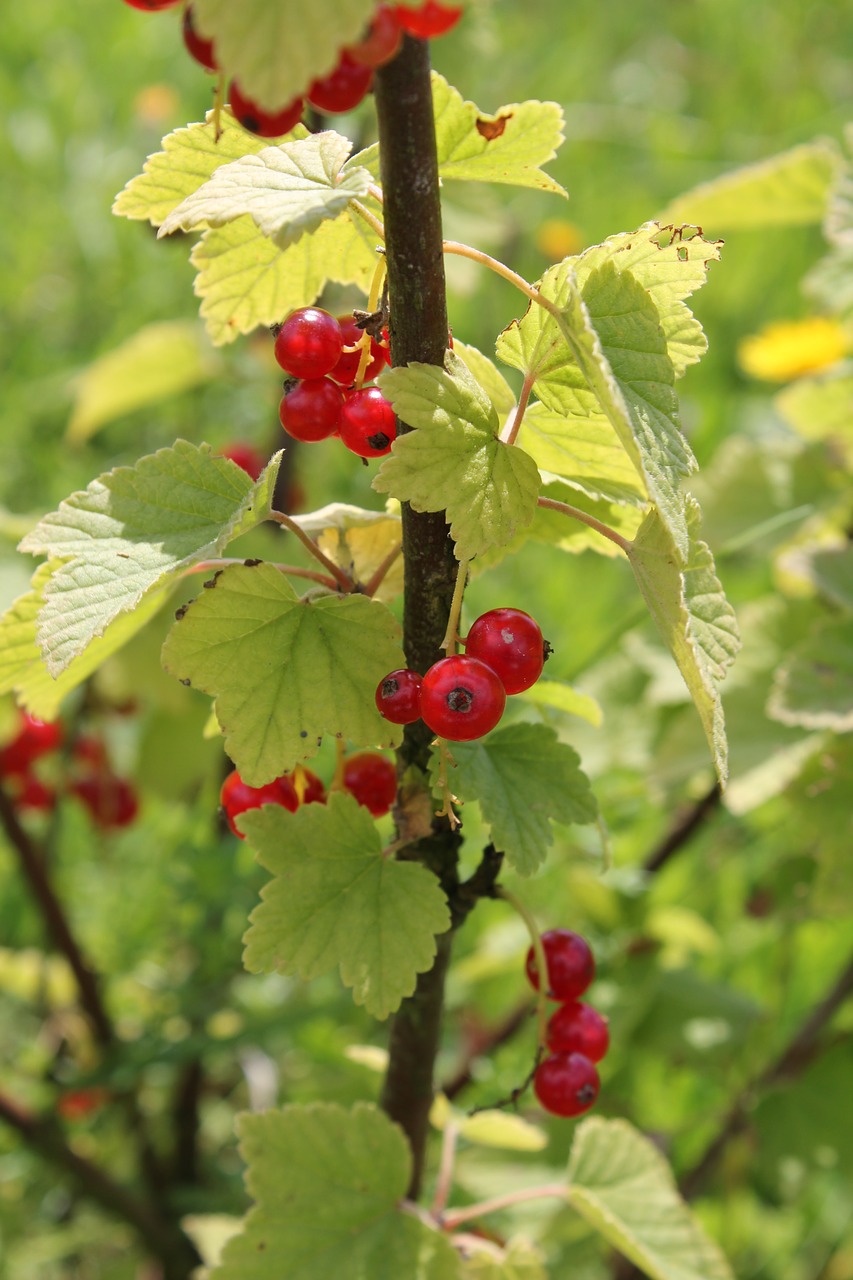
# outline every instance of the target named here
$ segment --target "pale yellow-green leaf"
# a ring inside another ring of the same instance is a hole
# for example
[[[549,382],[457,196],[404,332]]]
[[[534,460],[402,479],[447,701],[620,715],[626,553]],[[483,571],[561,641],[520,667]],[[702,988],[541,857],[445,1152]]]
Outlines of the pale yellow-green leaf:
[[[520,695],[525,700],[539,706],[549,707],[580,718],[597,728],[602,722],[602,711],[598,702],[590,695],[582,693],[568,684],[553,680],[541,679]]]
[[[350,529],[330,528],[321,533],[316,540],[321,550],[361,585],[366,586],[377,571],[396,553],[376,590],[371,593],[374,599],[387,602],[402,594],[404,566],[401,550],[401,522],[399,517],[388,515],[385,519]]]
[[[493,361],[476,347],[454,339],[453,350],[462,360],[488,397],[499,415],[505,417],[515,408],[516,398],[512,389]]]
[[[548,1274],[545,1268],[543,1255],[531,1242],[521,1237],[514,1237],[503,1248],[487,1240],[469,1236],[466,1240],[462,1274],[463,1280],[548,1280]]]
[[[578,397],[576,413],[568,417],[540,402],[531,405],[526,413],[517,439],[520,446],[531,455],[539,468],[565,480],[594,499],[640,506],[647,502],[648,496],[642,479],[611,424],[599,411],[586,416],[582,413],[583,403]]]
[[[525,1120],[521,1116],[498,1110],[484,1110],[472,1115],[462,1115],[458,1122],[459,1134],[472,1144],[506,1150],[527,1151],[541,1151],[548,1145],[548,1136],[542,1129]]]

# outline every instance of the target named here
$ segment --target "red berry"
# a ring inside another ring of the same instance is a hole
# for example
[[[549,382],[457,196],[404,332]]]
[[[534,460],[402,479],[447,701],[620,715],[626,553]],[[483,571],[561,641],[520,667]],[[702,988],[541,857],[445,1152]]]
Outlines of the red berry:
[[[533,618],[521,610],[510,608],[498,608],[481,615],[470,628],[466,642],[466,655],[480,659],[495,670],[501,679],[508,694],[516,694],[532,686],[541,675],[546,655],[546,649],[541,630]]]
[[[377,687],[375,697],[377,709],[386,720],[396,724],[409,724],[420,718],[421,712],[420,706],[422,678],[419,673],[409,669],[398,669],[388,674]]]
[[[467,741],[479,738],[494,728],[502,716],[506,700],[506,694],[500,679],[492,669],[478,660],[456,654],[440,660],[429,669],[423,679],[421,691],[421,716],[433,733],[451,741]]]
[[[301,380],[280,401],[279,414],[282,427],[292,438],[305,442],[318,442],[336,433],[344,397],[339,387],[327,378]]]
[[[326,803],[326,794],[325,787],[321,779],[310,770],[300,765],[291,774],[282,776],[282,783],[286,778],[291,784],[297,799],[297,804]]]
[[[391,760],[374,752],[365,751],[351,756],[344,761],[343,788],[355,797],[359,804],[367,808],[374,817],[380,817],[388,812],[396,799],[397,789],[396,768]]]
[[[63,738],[63,729],[60,722],[45,722],[27,713],[21,712],[21,726],[17,735],[0,750],[0,776],[26,773],[33,761],[51,752],[60,746]]]
[[[294,311],[284,320],[276,335],[274,351],[275,357],[281,368],[294,377],[302,379],[320,379],[334,368],[341,356],[343,340],[339,323],[330,313],[318,307],[305,307]]]
[[[548,996],[561,1001],[571,1001],[577,999],[591,983],[595,975],[595,964],[593,954],[586,940],[575,932],[565,929],[555,929],[544,932],[541,936],[548,973]],[[539,978],[534,950],[531,945],[526,958],[526,970],[528,978],[534,988],[539,990]]]
[[[96,1086],[92,1087],[65,1091],[57,1101],[56,1109],[61,1118],[67,1121],[73,1121],[82,1118],[103,1106],[109,1099],[110,1095],[108,1090],[102,1087]]]
[[[18,786],[14,796],[15,805],[21,808],[44,812],[51,812],[56,806],[57,795],[55,789],[48,786],[33,774],[21,774],[16,779]]]
[[[232,113],[242,127],[257,136],[268,138],[275,138],[290,132],[300,122],[304,109],[304,100],[299,96],[275,113],[267,111],[243,94],[236,81],[232,80],[229,90],[229,103]]]
[[[193,59],[206,69],[214,72],[218,70],[213,41],[205,39],[198,34],[193,22],[193,8],[190,3],[184,13],[182,28],[183,41],[188,52]]]
[[[339,433],[346,447],[361,457],[370,458],[382,456],[388,453],[396,436],[396,419],[393,408],[377,387],[366,387],[351,393],[345,400],[339,419]]]
[[[234,770],[227,776],[222,785],[220,793],[220,800],[228,825],[232,832],[241,839],[245,838],[235,825],[234,820],[238,815],[248,810],[267,804],[279,804],[294,813],[298,807],[298,798],[290,778],[285,775],[259,787],[253,787],[243,781],[238,771]]]
[[[225,447],[221,451],[221,456],[228,458],[246,472],[253,480],[257,480],[266,465],[267,458],[251,444],[243,442],[236,442]]]
[[[128,5],[139,10],[148,11],[159,11],[170,7],[174,7],[181,0],[124,0]]]
[[[398,5],[395,11],[398,23],[408,34],[424,39],[442,35],[451,30],[459,20],[463,11],[461,6],[449,6],[438,3],[434,0],[428,0],[416,10],[403,5]]]
[[[327,76],[313,81],[306,94],[307,101],[317,110],[326,114],[338,114],[353,110],[362,100],[370,88],[373,73],[371,67],[360,64],[343,52],[335,69]]]
[[[599,1062],[606,1054],[609,1047],[609,1033],[607,1019],[591,1006],[579,1001],[573,1001],[559,1006],[549,1021],[547,1031],[547,1044],[550,1051],[565,1053],[581,1053],[593,1062]]]
[[[351,59],[360,64],[374,69],[386,64],[396,55],[402,41],[402,29],[393,7],[386,4],[380,4],[362,40],[356,44],[347,46],[345,51]]]
[[[595,1102],[601,1086],[596,1066],[582,1053],[556,1053],[544,1059],[536,1069],[533,1082],[534,1090],[542,1106],[551,1113],[563,1117],[575,1117],[587,1111]]]
[[[342,385],[349,386],[355,382],[360,361],[361,351],[348,352],[344,350],[334,368],[327,375]],[[388,348],[370,338],[370,359],[364,375],[363,382],[370,382],[376,377],[388,360]],[[358,328],[352,316],[338,317],[344,346],[354,346],[363,336],[363,330]]]
[[[102,773],[75,780],[69,789],[84,803],[95,825],[105,830],[111,830],[123,828],[131,824],[137,816],[139,805],[135,790],[127,780],[108,773]]]

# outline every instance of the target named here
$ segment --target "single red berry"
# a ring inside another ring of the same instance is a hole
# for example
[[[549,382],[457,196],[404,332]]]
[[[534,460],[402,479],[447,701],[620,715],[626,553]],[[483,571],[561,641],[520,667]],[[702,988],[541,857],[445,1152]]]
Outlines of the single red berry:
[[[61,744],[63,737],[63,727],[59,721],[45,722],[23,711],[20,715],[20,728],[16,736],[0,750],[0,776],[26,773],[35,760],[57,749]]]
[[[279,414],[282,427],[292,438],[305,442],[315,442],[328,438],[336,433],[344,398],[341,389],[326,377],[299,381],[280,401]]]
[[[351,59],[360,64],[373,69],[384,65],[395,57],[402,41],[402,29],[393,6],[386,4],[380,4],[362,40],[356,44],[347,46],[345,51]]]
[[[373,73],[372,68],[354,61],[347,53],[343,52],[336,67],[328,76],[313,81],[306,94],[306,99],[317,111],[327,114],[339,114],[353,110],[364,98],[371,85]]]
[[[299,803],[292,781],[285,775],[259,787],[253,787],[243,781],[238,771],[234,770],[225,779],[220,790],[220,802],[230,830],[241,839],[245,838],[235,825],[234,819],[243,812],[267,804],[277,804],[295,813]]]
[[[490,667],[476,659],[460,655],[454,655],[440,660],[429,669],[423,679],[421,691],[421,716],[433,733],[451,741],[467,741],[480,738],[496,726],[505,710],[506,694],[499,677]]]
[[[266,111],[244,94],[237,83],[232,79],[229,90],[229,103],[232,113],[242,127],[257,136],[268,138],[279,137],[291,131],[300,122],[304,109],[304,100],[299,96],[274,113]]]
[[[253,480],[257,480],[266,465],[267,459],[262,453],[251,444],[237,441],[221,449],[221,456],[228,458],[246,472]]]
[[[188,52],[193,59],[206,69],[214,72],[219,69],[216,60],[213,41],[206,39],[199,35],[194,25],[193,14],[193,7],[190,3],[184,11],[182,30],[182,38]]]
[[[288,315],[278,330],[275,340],[274,355],[280,367],[294,377],[302,379],[320,379],[334,368],[341,356],[343,341],[340,325],[334,316],[321,308],[305,307],[294,311]]]
[[[170,7],[174,7],[181,0],[124,0],[128,5],[142,11],[159,11]]]
[[[344,401],[339,420],[339,433],[345,446],[359,456],[367,458],[379,457],[388,453],[396,436],[396,419],[393,408],[377,387],[366,387],[351,393]]]
[[[121,829],[131,824],[138,814],[139,804],[135,790],[129,781],[107,772],[78,779],[71,783],[70,789],[84,804],[96,826],[106,830]]]
[[[541,675],[546,655],[546,647],[541,630],[533,618],[521,610],[510,608],[498,608],[481,615],[470,628],[465,644],[467,655],[479,659],[494,669],[500,677],[508,694],[516,694],[532,686]]]
[[[109,1099],[110,1095],[108,1089],[98,1086],[65,1091],[56,1102],[56,1109],[61,1118],[67,1121],[72,1121],[80,1119],[101,1108]]]
[[[421,715],[420,707],[422,679],[419,673],[409,669],[398,669],[388,674],[377,686],[375,697],[376,706],[382,716],[391,723],[400,724],[409,724],[419,719]]]
[[[17,807],[42,812],[51,812],[56,806],[57,794],[54,788],[48,786],[33,774],[26,773],[17,776],[15,780],[18,784],[14,794],[14,802]]]
[[[600,1080],[594,1063],[582,1053],[557,1053],[545,1058],[536,1069],[533,1082],[534,1090],[542,1106],[551,1113],[563,1117],[574,1117],[582,1114],[590,1108],[597,1099],[600,1088]]]
[[[344,762],[343,787],[348,792],[376,818],[388,813],[396,798],[397,790],[397,779],[395,766],[391,760],[374,752],[364,751],[348,757]]]
[[[361,355],[360,351],[343,351],[337,363],[328,376],[341,385],[350,386],[355,382],[359,366]],[[388,361],[388,348],[370,338],[370,358],[362,382],[371,382],[378,374]],[[354,346],[363,336],[363,331],[356,324],[352,316],[338,317],[344,346]]]
[[[606,1054],[609,1047],[608,1020],[590,1005],[577,1001],[571,1001],[560,1006],[549,1020],[547,1031],[547,1046],[553,1052],[570,1053],[575,1052],[583,1054],[593,1062],[599,1062]]]
[[[419,8],[413,9],[403,5],[398,5],[395,11],[398,22],[405,32],[422,39],[427,39],[445,34],[453,28],[462,16],[462,6],[451,6],[438,3],[434,0],[427,0]]]
[[[586,940],[578,934],[568,929],[555,929],[544,932],[541,936],[548,973],[548,996],[564,1002],[577,999],[590,985],[595,975],[595,964],[593,954]],[[532,945],[527,953],[526,966],[527,976],[534,989],[539,990],[539,978],[534,951]]]

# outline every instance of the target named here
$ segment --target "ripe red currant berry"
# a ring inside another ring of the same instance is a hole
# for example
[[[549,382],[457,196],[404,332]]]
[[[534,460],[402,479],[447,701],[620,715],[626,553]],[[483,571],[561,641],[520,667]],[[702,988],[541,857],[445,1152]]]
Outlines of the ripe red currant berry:
[[[124,0],[128,5],[142,11],[159,11],[170,7],[174,7],[181,0]]]
[[[282,784],[289,783],[297,802],[293,810],[301,804],[318,803],[325,803],[327,798],[324,784],[320,778],[310,770],[299,764],[291,774],[283,775],[279,780]]]
[[[366,458],[380,457],[388,453],[396,436],[396,419],[393,408],[377,387],[368,387],[351,393],[345,400],[340,415],[338,431],[345,446],[359,456]]]
[[[476,659],[460,655],[454,655],[440,660],[429,669],[423,679],[421,690],[421,716],[433,733],[451,741],[467,741],[479,738],[495,727],[499,721],[505,708],[506,694],[499,677],[490,667]]]
[[[592,1106],[598,1097],[600,1082],[596,1066],[582,1053],[557,1053],[545,1058],[536,1069],[533,1081],[534,1091],[543,1108],[553,1114],[563,1117],[574,1117],[582,1114]]]
[[[213,41],[205,39],[198,33],[194,25],[193,14],[193,7],[190,3],[185,10],[183,18],[182,31],[182,37],[186,48],[191,57],[204,68],[214,72],[218,70]]]
[[[318,111],[327,114],[339,114],[353,110],[363,100],[371,85],[373,73],[372,68],[354,61],[347,53],[343,52],[335,69],[327,76],[313,81],[306,94],[307,101]]]
[[[305,442],[316,442],[327,438],[336,433],[344,398],[341,389],[326,377],[300,381],[281,399],[279,413],[282,428],[293,438]]]
[[[541,630],[533,618],[521,610],[510,608],[492,609],[479,617],[470,628],[466,641],[466,653],[481,660],[494,669],[500,677],[508,694],[516,694],[530,687],[538,680],[544,665],[546,650]]]
[[[398,51],[402,40],[402,30],[393,7],[387,4],[380,4],[362,40],[355,44],[346,47],[346,52],[352,60],[360,64],[374,69],[383,65],[392,60]]]
[[[20,728],[16,736],[0,750],[0,776],[4,776],[26,773],[35,760],[57,749],[61,744],[63,737],[63,729],[60,722],[45,722],[27,713],[21,713]]]
[[[294,311],[286,317],[276,334],[274,352],[277,361],[281,368],[294,377],[302,379],[320,379],[334,368],[341,356],[343,341],[340,325],[334,316],[321,308],[305,307]]]
[[[434,0],[428,0],[418,8],[414,9],[399,4],[395,11],[398,22],[405,32],[422,39],[427,39],[445,34],[453,28],[459,20],[463,11],[461,6],[451,6],[438,3]]]
[[[571,1001],[577,999],[591,983],[595,975],[595,964],[593,954],[586,940],[575,932],[565,929],[553,929],[543,933],[541,937],[548,973],[548,996],[561,1001]],[[527,953],[526,966],[527,976],[534,989],[539,990],[539,978],[534,951],[532,945]]]
[[[381,817],[389,811],[395,801],[397,790],[396,770],[392,760],[373,752],[364,751],[351,756],[344,761],[343,787],[348,792],[375,817]]]
[[[229,103],[232,113],[242,127],[257,136],[268,138],[279,137],[291,131],[300,122],[304,109],[304,100],[300,97],[295,98],[277,112],[266,111],[244,94],[237,83],[232,80],[229,90]]]
[[[14,804],[20,808],[43,812],[51,812],[56,806],[57,794],[54,788],[48,786],[33,774],[20,774],[16,779],[18,786],[14,796]]]
[[[337,363],[328,376],[341,385],[350,386],[355,382],[360,362],[361,351],[343,351]],[[370,338],[370,359],[364,375],[363,382],[370,382],[376,377],[388,360],[388,348]],[[356,324],[352,316],[338,317],[344,346],[354,346],[363,336],[363,331]]]
[[[376,706],[382,716],[391,723],[400,724],[409,724],[419,719],[421,715],[420,707],[422,678],[419,673],[409,669],[398,669],[388,674],[377,686],[375,697]]]
[[[257,480],[266,465],[267,458],[252,445],[244,442],[236,442],[225,447],[221,451],[221,456],[229,459],[244,470],[253,480]]]
[[[609,1033],[607,1019],[591,1006],[579,1001],[572,1001],[560,1006],[552,1016],[547,1026],[547,1045],[552,1052],[569,1053],[581,1053],[593,1062],[599,1062],[606,1054],[609,1047]]]
[[[110,1095],[108,1090],[99,1086],[64,1091],[58,1099],[56,1105],[56,1111],[64,1121],[74,1121],[80,1119],[101,1108],[109,1099]]]
[[[220,793],[220,802],[230,830],[241,839],[245,838],[235,825],[234,819],[243,812],[267,804],[275,804],[283,806],[293,813],[297,810],[299,801],[292,783],[286,774],[260,787],[251,787],[243,781],[238,771],[234,770],[227,776],[222,785]]]
[[[70,789],[84,804],[96,826],[106,830],[117,830],[130,825],[138,815],[139,803],[135,790],[127,780],[108,773],[102,773],[78,779],[72,782]]]

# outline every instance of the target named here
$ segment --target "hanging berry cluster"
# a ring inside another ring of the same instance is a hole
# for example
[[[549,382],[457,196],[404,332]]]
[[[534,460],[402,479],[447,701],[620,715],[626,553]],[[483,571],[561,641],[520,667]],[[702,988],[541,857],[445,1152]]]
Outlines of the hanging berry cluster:
[[[427,0],[415,9],[402,5],[380,4],[361,40],[341,48],[337,64],[330,73],[315,80],[278,111],[266,111],[248,97],[235,80],[230,82],[229,99],[232,112],[242,126],[257,136],[275,138],[290,132],[302,118],[307,106],[325,115],[349,112],[357,107],[371,88],[374,70],[395,58],[405,33],[423,40],[442,35],[458,23],[463,8]],[[193,4],[185,6],[182,30],[184,44],[191,57],[209,72],[220,72],[214,42],[201,36],[195,24]],[[157,11],[173,7],[184,0],[124,0],[130,6],[140,10]]]

